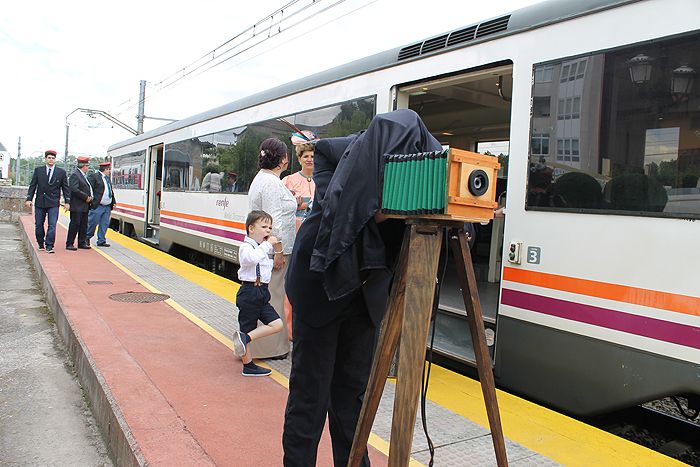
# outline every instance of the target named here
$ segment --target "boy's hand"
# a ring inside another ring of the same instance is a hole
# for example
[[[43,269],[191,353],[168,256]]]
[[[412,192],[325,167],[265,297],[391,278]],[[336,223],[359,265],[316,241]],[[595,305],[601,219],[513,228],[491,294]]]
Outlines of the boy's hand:
[[[279,243],[279,240],[274,236],[270,235],[266,240],[274,246],[277,243]]]

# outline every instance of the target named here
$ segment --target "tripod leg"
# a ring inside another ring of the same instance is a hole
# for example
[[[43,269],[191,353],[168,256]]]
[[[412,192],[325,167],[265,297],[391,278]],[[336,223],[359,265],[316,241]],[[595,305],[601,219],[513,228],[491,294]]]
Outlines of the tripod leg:
[[[422,371],[425,359],[426,343],[430,322],[436,283],[436,277],[442,239],[443,228],[433,225],[421,225],[411,225],[410,250],[411,255],[406,274],[404,316],[400,342],[398,376],[394,403],[389,460],[389,467],[405,467],[409,462],[419,394],[421,385]]]
[[[404,304],[406,277],[406,271],[408,260],[408,247],[410,230],[406,228],[391,292],[386,314],[383,321],[369,379],[356,429],[348,462],[348,467],[357,467],[361,463],[382,394],[393,355],[397,346],[404,314]]]
[[[455,259],[457,273],[466,309],[472,340],[477,362],[477,368],[483,394],[493,441],[497,463],[498,467],[504,467],[508,465],[505,445],[495,389],[495,385],[490,357],[486,343],[483,319],[474,271],[465,233],[463,229],[451,228],[450,233],[450,247]]]

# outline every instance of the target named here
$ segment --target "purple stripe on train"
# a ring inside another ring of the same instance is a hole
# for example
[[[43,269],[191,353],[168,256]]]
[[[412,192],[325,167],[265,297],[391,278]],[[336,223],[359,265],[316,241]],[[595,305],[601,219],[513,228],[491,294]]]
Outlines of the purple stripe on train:
[[[162,215],[160,219],[162,223],[169,224],[206,233],[208,234],[240,241],[244,241],[244,234],[239,233],[202,225],[187,222],[173,219]]]
[[[617,311],[523,292],[504,288],[502,292],[501,304],[508,305],[548,315],[607,328],[693,348],[700,349],[700,328],[688,325],[642,316]]]
[[[119,212],[142,218],[144,217],[144,213],[140,211],[133,210],[128,208],[119,207],[115,207],[114,206],[113,211]]]

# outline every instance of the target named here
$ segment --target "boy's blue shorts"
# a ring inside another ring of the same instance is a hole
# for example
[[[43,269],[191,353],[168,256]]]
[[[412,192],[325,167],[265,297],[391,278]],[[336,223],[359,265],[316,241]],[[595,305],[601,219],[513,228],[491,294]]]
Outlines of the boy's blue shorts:
[[[238,291],[236,298],[236,304],[239,310],[238,319],[240,331],[247,333],[253,330],[257,327],[258,320],[264,324],[268,324],[280,317],[274,308],[269,302],[271,297],[267,284],[263,283],[259,286],[255,286],[253,283],[243,282]]]

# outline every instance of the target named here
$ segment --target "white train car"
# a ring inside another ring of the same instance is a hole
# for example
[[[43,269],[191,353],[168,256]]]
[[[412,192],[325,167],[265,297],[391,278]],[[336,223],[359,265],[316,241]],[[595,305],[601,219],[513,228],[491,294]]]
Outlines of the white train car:
[[[700,404],[700,202],[700,24],[700,3],[695,0],[551,0],[314,75],[160,128],[111,146],[118,205],[112,215],[121,230],[165,249],[183,247],[235,264],[248,203],[243,187],[256,172],[257,145],[262,138],[274,136],[288,142],[289,130],[276,119],[284,118],[323,137],[344,135],[364,128],[374,114],[401,108],[415,109],[442,144],[497,155],[503,165],[497,184],[500,203],[507,205],[505,218],[475,228],[473,254],[490,341],[497,380],[505,387],[575,413],[594,414],[671,395],[686,395],[692,404]],[[462,306],[449,267],[437,318],[437,352],[463,362],[474,361]],[[239,192],[226,192],[227,173],[237,172]]]

